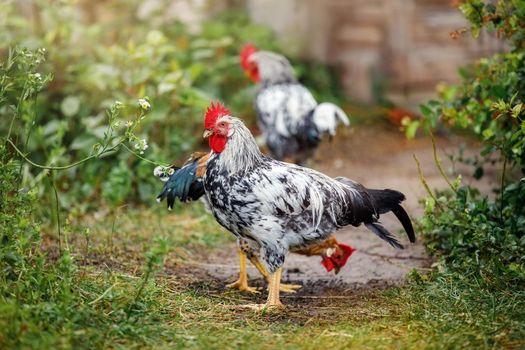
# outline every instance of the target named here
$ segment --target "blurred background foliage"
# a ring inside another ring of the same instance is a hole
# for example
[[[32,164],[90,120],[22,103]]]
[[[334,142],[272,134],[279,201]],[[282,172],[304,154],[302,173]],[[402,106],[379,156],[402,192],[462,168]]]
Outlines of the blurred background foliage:
[[[35,0],[25,2],[5,1],[0,4],[0,60],[6,60],[10,47],[25,47],[32,52],[40,50],[42,57],[36,64],[38,74],[27,79],[39,79],[45,88],[36,96],[22,103],[21,109],[15,112],[6,104],[0,110],[0,133],[6,134],[13,116],[12,137],[19,141],[29,138],[24,150],[36,163],[58,166],[74,162],[91,154],[93,145],[102,139],[107,126],[105,111],[114,101],[120,101],[128,109],[135,108],[137,99],[148,96],[152,109],[138,131],[148,141],[149,147],[143,156],[156,162],[169,163],[181,160],[200,147],[204,147],[201,135],[203,111],[211,100],[221,99],[238,115],[254,125],[252,102],[255,89],[239,68],[238,51],[247,42],[253,42],[265,49],[276,50],[278,44],[268,28],[252,24],[241,10],[218,13],[203,22],[198,31],[175,19],[166,20],[162,7],[144,14],[142,1],[115,0],[102,4],[107,12],[94,12],[90,2]],[[84,213],[94,205],[100,206],[100,195],[111,208],[128,201],[151,202],[159,187],[151,175],[153,166],[127,152],[118,152],[100,161],[87,163],[56,175],[61,205],[76,214]],[[294,61],[299,74],[306,72],[315,97],[326,100],[342,99],[337,78],[332,69],[323,65]],[[46,172],[23,165],[23,184],[34,186]],[[41,196],[48,188],[41,186],[37,189]]]

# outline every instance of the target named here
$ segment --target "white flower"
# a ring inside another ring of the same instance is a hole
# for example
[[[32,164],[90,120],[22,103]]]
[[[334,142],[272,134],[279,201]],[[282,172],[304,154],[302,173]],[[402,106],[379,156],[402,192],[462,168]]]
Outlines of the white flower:
[[[145,138],[139,140],[134,144],[134,148],[138,150],[139,150],[139,154],[144,154],[144,151],[150,146],[147,144],[147,140]]]
[[[154,176],[158,177],[161,181],[165,182],[169,180],[170,176],[174,173],[174,169],[170,167],[161,166],[157,166],[154,170]]]
[[[167,171],[166,172],[166,167],[162,166],[158,166],[154,168],[153,175],[157,177],[162,177]]]
[[[41,80],[42,78],[40,73],[36,73],[33,75],[34,77],[35,78],[38,80]]]
[[[130,127],[134,124],[133,123],[132,121],[126,121],[125,126],[129,128]]]
[[[144,111],[148,111],[151,107],[151,105],[147,99],[146,99],[143,98],[138,100],[139,107]]]

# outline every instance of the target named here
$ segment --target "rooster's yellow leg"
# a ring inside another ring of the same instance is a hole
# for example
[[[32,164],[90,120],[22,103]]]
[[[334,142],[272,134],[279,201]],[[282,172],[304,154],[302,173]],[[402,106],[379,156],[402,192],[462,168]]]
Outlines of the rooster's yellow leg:
[[[268,298],[266,304],[254,304],[242,305],[242,307],[246,307],[260,311],[265,309],[273,311],[284,308],[284,305],[280,301],[280,295],[279,297],[280,289],[280,281],[282,272],[282,268],[278,268],[274,273],[269,275]]]
[[[267,308],[284,308],[284,305],[280,301],[280,283],[282,271],[282,268],[278,268],[274,273],[270,275],[269,280],[269,284],[268,288],[269,292],[268,299],[266,305]]]
[[[251,255],[250,260],[252,263],[257,269],[268,283],[270,282],[270,275],[266,268],[256,256],[252,256]],[[282,284],[281,282],[280,286],[280,290],[281,292],[290,293],[295,293],[297,289],[298,289],[302,287],[301,285],[291,284]]]
[[[248,286],[247,265],[247,258],[245,253],[239,248],[238,251],[240,266],[239,276],[238,280],[232,283],[227,285],[228,288],[232,288],[237,289],[244,292],[255,293],[259,293],[256,288],[250,287]]]

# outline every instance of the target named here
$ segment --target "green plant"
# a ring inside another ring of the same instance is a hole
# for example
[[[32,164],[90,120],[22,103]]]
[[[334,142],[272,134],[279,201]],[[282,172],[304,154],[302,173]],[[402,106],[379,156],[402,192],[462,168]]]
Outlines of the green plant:
[[[469,67],[460,69],[461,82],[458,86],[438,85],[439,100],[435,100],[421,106],[422,119],[413,122],[406,128],[408,137],[413,137],[418,127],[422,127],[427,131],[441,124],[466,131],[478,137],[485,145],[482,156],[493,153],[502,155],[504,159],[518,166],[525,172],[525,108],[523,104],[525,97],[525,3],[521,1],[508,1],[486,2],[479,0],[471,0],[461,3],[460,8],[471,24],[470,30],[473,36],[477,37],[481,28],[485,28],[490,32],[495,32],[504,39],[508,41],[511,48],[510,52],[495,55],[488,58],[483,58]]]
[[[430,252],[442,258],[442,262],[448,270],[461,274],[477,275],[489,286],[496,289],[505,288],[513,289],[517,286],[525,286],[525,209],[522,203],[525,193],[525,181],[520,181],[506,186],[498,201],[491,200],[484,196],[475,188],[468,186],[461,185],[459,178],[449,190],[433,193],[426,201],[424,217],[420,221],[421,228],[427,238],[427,246]]]
[[[149,96],[152,108],[148,118],[141,123],[140,134],[150,142],[145,158],[165,163],[183,160],[188,153],[202,146],[201,127],[203,110],[211,100],[219,98],[225,102],[240,116],[254,123],[252,103],[255,88],[246,78],[239,66],[238,53],[244,43],[251,41],[266,49],[279,50],[270,29],[252,23],[242,11],[235,10],[216,15],[203,22],[198,32],[189,31],[187,26],[172,19],[167,19],[163,10],[171,1],[164,0],[163,5],[146,16],[140,15],[143,2],[138,0],[127,1],[114,0],[106,5],[112,10],[99,14],[92,5],[71,1],[33,0],[24,5],[14,1],[3,2],[0,6],[0,58],[5,58],[11,46],[26,47],[33,51],[43,47],[42,56],[45,60],[36,73],[46,86],[32,102],[35,108],[31,121],[15,120],[18,124],[30,123],[34,125],[30,135],[16,135],[17,139],[27,137],[28,144],[21,150],[39,165],[51,160],[56,167],[71,164],[92,155],[92,145],[102,142],[106,131],[106,119],[104,113],[116,100],[127,106],[134,106],[136,96]],[[104,205],[114,208],[124,201],[150,203],[159,187],[153,176],[151,163],[124,152],[106,154],[104,162],[84,163],[56,176],[61,210],[75,210],[82,213]],[[318,65],[312,73],[299,61],[296,66],[314,89],[314,95],[324,98],[339,90],[336,78],[327,79],[326,68]],[[33,186],[45,177],[44,172],[24,164],[22,186]],[[110,195],[108,181],[113,181],[119,189],[118,194]],[[0,118],[12,118],[11,110],[0,110]],[[7,124],[1,123],[0,134],[7,133]],[[100,195],[105,199],[104,203],[96,202]],[[26,127],[14,128],[22,133]],[[39,196],[50,188],[38,192]]]
[[[439,327],[444,330],[458,327],[466,321],[479,331],[470,336],[473,343],[480,341],[486,347],[497,347],[501,337],[519,341],[523,336],[523,292],[525,285],[525,159],[525,110],[522,105],[525,100],[525,1],[494,1],[466,0],[461,3],[460,9],[469,21],[471,34],[476,37],[483,28],[498,35],[509,43],[510,51],[481,59],[469,67],[460,70],[461,84],[453,86],[443,85],[438,86],[439,99],[420,106],[423,118],[406,125],[407,137],[413,137],[420,126],[427,132],[444,126],[465,132],[478,138],[483,146],[480,156],[469,162],[477,167],[475,176],[483,177],[483,168],[488,163],[501,165],[500,178],[494,196],[482,193],[473,185],[463,185],[459,176],[454,182],[448,179],[435,152],[435,162],[450,187],[446,190],[434,191],[429,188],[420,170],[420,174],[429,196],[425,201],[425,214],[419,223],[430,252],[437,257],[436,268],[428,275],[415,274],[410,290],[414,298],[428,303],[429,312],[420,305],[417,317],[427,319],[431,327]],[[458,37],[462,31],[456,31],[452,37]]]
[[[34,163],[25,153],[37,115],[35,103],[38,94],[51,79],[41,77],[37,71],[44,60],[44,49],[34,52],[24,49],[15,49],[9,52],[8,60],[0,65],[0,81],[4,83],[0,88],[0,109],[12,115],[7,134],[0,137],[0,240],[0,326],[0,347],[21,348],[38,346],[48,348],[69,346],[76,343],[75,330],[85,327],[90,319],[101,325],[115,323],[132,334],[138,331],[133,326],[137,319],[152,308],[151,294],[158,291],[151,277],[163,264],[168,247],[168,239],[155,238],[153,247],[146,254],[147,262],[143,277],[137,287],[130,284],[123,288],[114,304],[119,312],[109,318],[102,312],[90,306],[105,298],[111,287],[98,296],[100,285],[85,278],[85,272],[78,274],[79,268],[75,261],[75,248],[70,245],[73,228],[69,219],[61,220],[56,177],[62,173],[96,161],[103,162],[105,158],[122,150],[148,162],[142,155],[148,147],[147,140],[136,135],[136,131],[146,119],[146,115],[152,107],[147,98],[139,99],[133,117],[126,117],[133,109],[116,100],[107,111],[107,126],[99,142],[92,145],[87,156],[68,164],[55,165],[55,158],[51,157],[43,164]],[[40,170],[49,181],[51,190],[45,194],[54,199],[56,206],[53,211],[58,237],[47,236],[47,240],[58,240],[57,244],[43,250],[46,241],[42,239],[36,207],[39,181],[29,189],[21,186],[24,176],[22,172],[24,163]],[[122,184],[119,189],[119,177],[117,172],[110,188],[105,193],[122,201]],[[85,246],[84,257],[85,263],[89,253],[89,229],[84,229]],[[70,338],[65,344],[61,336]],[[126,172],[126,168],[122,167],[116,171]],[[111,237],[115,229],[113,223]]]
[[[491,155],[501,160],[501,179],[497,197],[493,200],[483,196],[473,187],[454,185],[450,192],[441,193],[443,200],[439,207],[433,195],[427,203],[427,212],[423,221],[425,230],[434,243],[435,250],[462,262],[461,256],[469,257],[468,265],[480,265],[492,258],[490,265],[496,267],[495,259],[499,259],[501,265],[513,270],[523,271],[524,263],[522,256],[525,244],[523,237],[524,208],[522,204],[525,168],[525,111],[523,107],[525,86],[525,49],[523,42],[525,31],[525,3],[521,1],[508,1],[486,2],[478,0],[470,0],[462,3],[460,8],[471,23],[471,34],[476,37],[482,27],[495,31],[512,45],[510,52],[482,59],[468,69],[461,70],[462,82],[457,86],[439,86],[440,99],[421,106],[423,118],[408,128],[413,136],[414,129],[421,126],[428,130],[434,128],[440,123],[471,133],[480,139],[484,146],[481,152],[482,159],[474,163],[478,168],[477,175],[482,176],[483,162],[494,161],[485,157]],[[493,273],[505,272],[495,269]]]

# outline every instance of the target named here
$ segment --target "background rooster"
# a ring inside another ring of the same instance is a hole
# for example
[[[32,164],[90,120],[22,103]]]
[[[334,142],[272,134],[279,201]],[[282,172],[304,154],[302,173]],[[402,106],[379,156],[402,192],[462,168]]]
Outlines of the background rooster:
[[[404,248],[378,221],[380,214],[392,211],[401,222],[411,242],[416,241],[410,219],[400,204],[405,198],[402,193],[392,190],[372,190],[346,178],[332,178],[310,169],[274,160],[261,153],[253,137],[242,121],[231,116],[230,111],[223,106],[212,104],[205,116],[205,137],[209,137],[209,144],[212,151],[207,161],[203,179],[204,192],[211,209],[217,221],[237,237],[241,250],[262,270],[269,276],[268,297],[266,304],[254,307],[282,307],[279,297],[281,272],[288,251],[301,249],[328,239],[335,230],[347,225],[359,226],[363,224],[375,234],[396,248]]]
[[[172,166],[168,168],[160,167],[155,168],[154,175],[160,178],[162,181],[167,182],[164,188],[157,198],[159,202],[166,198],[168,209],[171,210],[177,197],[182,202],[186,202],[195,201],[200,199],[204,201],[206,205],[209,209],[209,205],[206,199],[204,186],[202,178],[206,169],[206,163],[212,153],[206,152],[194,152],[182,167]],[[310,245],[304,248],[292,251],[296,253],[308,256],[320,256],[322,259],[322,264],[328,272],[333,271],[337,274],[340,270],[347,262],[350,256],[355,250],[353,247],[339,242],[333,236],[320,243]],[[241,291],[256,292],[255,288],[249,286],[247,272],[247,257],[243,250],[239,249],[238,251],[240,263],[240,268],[239,279],[235,282],[228,285],[228,287],[238,289]],[[262,275],[268,281],[269,275],[264,267],[262,269],[258,261],[254,259],[254,255],[250,255],[250,259]],[[301,286],[297,285],[280,284],[280,290],[284,292],[293,292]]]
[[[297,81],[294,71],[288,60],[283,56],[272,52],[260,51],[253,45],[247,44],[240,53],[241,66],[253,81],[260,84],[260,88],[256,96],[255,103],[259,126],[262,131],[266,144],[274,158],[280,160],[290,158],[298,164],[303,164],[312,156],[319,145],[323,135],[328,134],[330,138],[335,135],[338,122],[348,126],[350,121],[342,109],[331,103],[317,103],[311,93]]]

